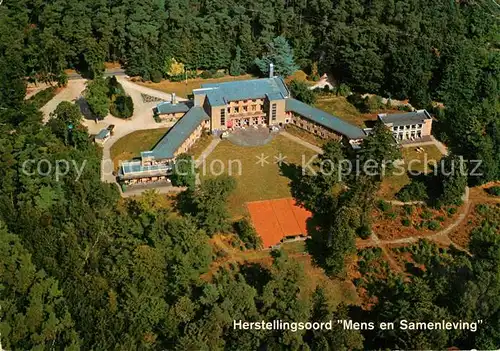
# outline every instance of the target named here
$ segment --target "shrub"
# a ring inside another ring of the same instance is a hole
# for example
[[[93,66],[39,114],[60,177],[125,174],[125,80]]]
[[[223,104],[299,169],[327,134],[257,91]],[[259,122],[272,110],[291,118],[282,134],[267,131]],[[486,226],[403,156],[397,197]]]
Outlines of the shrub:
[[[391,219],[395,219],[397,216],[398,215],[394,212],[390,212],[386,214],[386,217]]]
[[[39,109],[48,103],[55,95],[56,88],[54,87],[50,87],[43,90],[42,90],[31,97],[30,97],[29,101],[31,102],[35,105],[36,109]]]
[[[134,109],[133,101],[130,96],[122,95],[118,95],[115,99],[110,106],[110,112],[113,116],[121,118],[129,118],[133,115]]]
[[[414,212],[414,207],[410,205],[404,205],[403,208],[405,214],[410,215]]]
[[[169,77],[169,81],[174,82],[179,82],[185,80],[186,76],[182,74],[182,75],[171,76]],[[188,77],[189,79],[189,76]]]
[[[294,97],[298,100],[310,105],[314,104],[316,97],[313,91],[309,89],[309,88],[306,83],[294,79],[290,82],[289,87],[291,93],[293,97]]]
[[[365,224],[366,225],[363,225],[358,228],[357,228],[356,232],[359,237],[363,239],[368,239],[371,235],[372,233],[371,228],[370,226]]]
[[[225,76],[225,72],[219,71],[217,71],[213,76],[213,78],[221,78]]]
[[[356,93],[348,96],[347,101],[357,108],[361,113],[367,113],[369,112],[369,108],[367,104],[367,98],[363,98],[360,93]]]
[[[379,200],[377,206],[382,212],[387,212],[391,210],[392,209],[392,205],[388,202],[384,200]]]
[[[398,199],[404,202],[415,201],[424,201],[428,199],[427,188],[425,184],[421,181],[413,181],[405,186],[395,195]]]
[[[330,94],[330,87],[329,85],[325,85],[323,88],[323,92],[328,94],[329,92]]]
[[[447,209],[448,215],[450,215],[450,216],[455,214],[457,212],[457,208],[453,207],[451,207]]]
[[[201,73],[200,76],[201,78],[205,79],[216,78],[221,77],[220,72],[217,72],[217,70],[211,69],[210,70],[206,70]],[[223,74],[222,75],[223,77]]]
[[[344,97],[349,97],[347,96],[351,95],[351,90],[348,85],[347,85],[343,83],[339,85],[337,89],[337,95],[343,96]]]
[[[125,192],[127,189],[127,185],[125,183],[121,183],[121,188],[122,192]]]
[[[409,218],[403,218],[401,222],[403,226],[408,227],[411,225],[411,222]]]
[[[415,223],[414,226],[415,228],[420,230],[421,229],[426,225],[426,221],[422,221],[424,220],[420,221],[419,223]]]
[[[121,95],[125,95],[125,91],[123,87],[118,81],[116,77],[117,76],[114,76],[106,78],[106,82],[108,89],[108,96],[111,100],[115,96]]]
[[[379,96],[375,95],[370,97],[369,97],[366,102],[367,108],[372,112],[383,108],[384,106],[383,102],[382,104],[382,98]]]
[[[251,249],[256,249],[261,247],[262,243],[260,238],[257,234],[255,230],[247,219],[242,219],[234,223],[234,228],[240,239],[245,245],[246,248]]]
[[[410,112],[414,111],[413,110],[413,108],[409,105],[398,105],[397,109],[401,111]]]
[[[486,190],[488,194],[495,196],[500,196],[500,186],[495,186],[491,187],[487,189]]]
[[[443,216],[437,216],[434,218],[438,221],[443,222],[445,221],[445,217]]]
[[[423,219],[429,219],[433,217],[433,216],[432,212],[428,211],[429,210],[425,210],[421,213],[420,217]]]
[[[435,230],[439,229],[440,228],[440,224],[436,221],[434,220],[427,222],[427,228],[434,231]]]
[[[155,83],[160,83],[163,78],[163,74],[158,70],[153,70],[150,74],[151,81]]]

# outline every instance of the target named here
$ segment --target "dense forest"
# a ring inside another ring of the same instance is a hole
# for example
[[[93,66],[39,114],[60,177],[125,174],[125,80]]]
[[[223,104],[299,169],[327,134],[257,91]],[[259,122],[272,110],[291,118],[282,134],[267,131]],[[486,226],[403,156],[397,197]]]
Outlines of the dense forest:
[[[232,231],[225,200],[234,186],[233,178],[219,177],[186,192],[176,211],[170,210],[162,197],[152,193],[124,202],[114,187],[100,182],[101,151],[88,138],[79,109],[69,102],[59,105],[48,124],[43,125],[40,111],[25,97],[27,81],[52,81],[65,84],[64,68],[74,68],[89,76],[99,76],[106,61],[120,61],[130,74],[149,79],[154,75],[167,75],[165,66],[174,59],[190,69],[221,69],[252,73],[271,42],[281,35],[290,43],[297,66],[308,72],[314,64],[356,92],[371,92],[400,99],[407,98],[417,107],[427,107],[432,100],[444,103],[444,110],[437,110],[437,135],[449,144],[456,155],[483,160],[483,176],[469,179],[472,184],[500,178],[500,54],[499,9],[494,1],[350,0],[269,1],[129,0],[4,0],[0,5],[0,339],[6,350],[48,349],[119,350],[147,349],[204,350],[283,350],[335,350],[387,348],[422,349],[456,347],[486,349],[500,348],[500,221],[498,207],[483,207],[483,217],[471,236],[470,255],[420,245],[414,249],[415,263],[410,278],[391,272],[385,275],[367,274],[359,283],[375,301],[369,310],[332,303],[322,286],[308,292],[308,279],[301,265],[280,251],[274,252],[270,265],[236,263],[215,271],[212,265],[218,254],[209,243],[212,233]],[[326,191],[335,185],[333,178],[303,178],[291,191],[320,223],[309,248],[316,262],[333,276],[345,277],[344,257],[355,250],[353,240],[369,222],[368,213],[380,179],[349,180],[350,189],[339,198]],[[416,320],[484,320],[478,332],[389,332],[344,330],[335,324],[332,331],[243,331],[233,329],[233,320],[324,321],[342,319],[382,321],[403,317]],[[394,155],[387,135],[382,129],[366,142],[366,156]],[[76,166],[59,180],[50,172],[59,160],[72,160]],[[326,144],[324,157],[337,161],[347,155],[335,144]],[[37,164],[46,176],[30,176]]]
[[[278,36],[287,39],[292,48],[297,66],[309,73],[313,67],[319,67],[320,72],[328,72],[337,82],[348,84],[354,91],[375,93],[399,99],[408,99],[417,108],[428,108],[431,101],[442,102],[446,108],[439,112],[439,125],[435,129],[438,136],[467,158],[483,160],[482,176],[472,181],[480,182],[500,178],[500,137],[498,117],[500,86],[500,32],[499,28],[500,8],[493,0],[464,1],[374,0],[247,1],[149,0],[138,2],[130,0],[88,0],[80,1],[58,0],[5,0],[0,7],[0,79],[16,84],[13,78],[28,77],[32,80],[65,82],[64,68],[74,68],[92,77],[103,72],[105,61],[119,61],[129,74],[147,79],[169,75],[172,62],[181,62],[187,70],[203,69],[210,70],[222,69],[235,73],[256,72],[262,56]],[[17,90],[12,87],[6,91],[0,91],[0,99],[4,105]]]

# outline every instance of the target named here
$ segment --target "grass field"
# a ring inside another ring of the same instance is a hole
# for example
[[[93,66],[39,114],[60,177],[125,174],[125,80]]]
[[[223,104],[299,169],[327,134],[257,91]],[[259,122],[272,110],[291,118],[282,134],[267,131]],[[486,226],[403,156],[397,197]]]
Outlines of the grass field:
[[[315,104],[316,107],[324,111],[340,118],[347,122],[351,123],[360,127],[366,127],[365,122],[368,121],[376,121],[376,115],[363,114],[358,111],[355,106],[348,102],[346,98],[341,96],[329,95],[324,96],[319,96]]]
[[[217,83],[238,80],[245,80],[249,79],[254,78],[253,76],[246,74],[248,75],[236,76],[226,76],[221,78],[207,79],[198,78],[194,79],[188,79],[187,85],[185,81],[177,82],[173,82],[166,80],[159,82],[161,83],[146,82],[142,82],[138,81],[136,83],[147,87],[169,93],[174,93],[180,97],[187,98],[188,95],[192,93],[192,90],[200,88],[202,84],[211,83]]]
[[[232,161],[232,174],[237,180],[237,190],[230,196],[229,205],[232,215],[239,217],[246,214],[245,202],[252,201],[282,198],[291,196],[289,186],[289,178],[282,174],[279,165],[275,163],[275,159],[280,153],[286,157],[285,162],[300,165],[303,154],[306,160],[316,154],[312,151],[282,136],[277,136],[268,144],[256,147],[243,147],[235,145],[226,140],[221,142],[207,159],[205,169],[200,170],[201,179],[215,175],[210,170],[211,164],[216,174],[221,168],[221,161],[225,168],[225,172],[229,173],[229,161]],[[267,163],[263,166],[257,163],[261,155],[267,156]],[[220,160],[218,165],[214,160]]]
[[[432,170],[432,164],[436,161],[438,162],[443,156],[435,145],[426,145],[428,146],[423,146],[424,152],[417,152],[415,147],[407,147],[402,149],[403,158],[405,162],[403,166],[407,171],[411,170],[415,172],[422,172],[426,170],[428,172]],[[388,200],[395,200],[395,194],[404,186],[410,182],[410,179],[405,171],[405,173],[401,175],[393,175],[386,178],[383,180],[379,193],[379,197]],[[409,167],[408,164],[411,160],[416,160]]]
[[[201,138],[198,140],[196,142],[190,149],[188,152],[188,154],[192,155],[195,160],[200,156],[202,152],[206,149],[213,139],[212,135],[203,134]]]
[[[163,136],[167,132],[169,128],[161,128],[157,129],[153,129],[136,131],[121,138],[114,143],[110,150],[110,156],[114,163],[115,169],[118,169],[120,161],[126,161],[139,156],[141,151],[150,150]]]

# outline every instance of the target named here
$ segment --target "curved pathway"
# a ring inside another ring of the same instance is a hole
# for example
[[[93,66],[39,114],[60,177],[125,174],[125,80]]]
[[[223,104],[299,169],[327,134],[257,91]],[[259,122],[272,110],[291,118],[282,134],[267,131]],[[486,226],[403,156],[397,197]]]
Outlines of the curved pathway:
[[[389,240],[380,240],[374,232],[368,240],[357,240],[356,246],[357,248],[380,247],[384,255],[391,266],[391,267],[400,272],[404,271],[403,270],[392,256],[388,245],[407,244],[416,243],[421,239],[425,239],[450,246],[452,246],[458,250],[466,253],[471,257],[471,253],[466,249],[453,242],[448,236],[457,226],[461,224],[469,213],[471,207],[470,194],[470,190],[467,186],[463,198],[464,205],[463,209],[456,219],[447,227],[436,233],[429,235],[420,235],[397,239]]]

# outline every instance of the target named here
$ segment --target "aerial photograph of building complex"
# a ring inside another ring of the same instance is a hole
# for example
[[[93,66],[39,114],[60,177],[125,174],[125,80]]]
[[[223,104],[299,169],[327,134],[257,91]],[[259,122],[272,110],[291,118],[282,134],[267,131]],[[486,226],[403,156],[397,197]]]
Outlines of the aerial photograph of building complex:
[[[227,1],[131,0],[0,0],[0,317],[0,350],[37,350],[493,350],[500,350],[500,2],[496,0],[455,1],[389,0]]]

